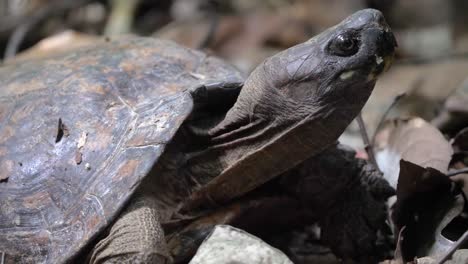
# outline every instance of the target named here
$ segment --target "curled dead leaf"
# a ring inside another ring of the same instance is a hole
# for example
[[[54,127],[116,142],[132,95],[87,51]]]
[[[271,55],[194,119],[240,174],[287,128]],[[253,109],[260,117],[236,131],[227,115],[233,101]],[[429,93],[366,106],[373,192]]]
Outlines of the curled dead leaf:
[[[448,167],[453,151],[451,146],[438,129],[422,119],[417,117],[405,119],[396,119],[388,121],[380,132],[376,135],[376,158],[379,166],[385,177],[393,187],[396,187],[400,172],[399,164],[401,159],[418,165],[424,168],[426,167],[433,168],[443,173],[447,172]]]
[[[400,176],[398,180],[397,193],[397,201],[394,206],[392,212],[392,219],[398,231],[405,226],[404,234],[405,238],[401,244],[401,252],[404,260],[408,261],[418,256],[430,256],[438,259],[443,253],[447,251],[452,242],[442,236],[442,229],[455,217],[460,214],[463,204],[463,200],[461,200],[461,208],[459,198],[455,198],[452,192],[453,184],[449,177],[437,170],[432,168],[425,168],[401,159],[400,166]]]

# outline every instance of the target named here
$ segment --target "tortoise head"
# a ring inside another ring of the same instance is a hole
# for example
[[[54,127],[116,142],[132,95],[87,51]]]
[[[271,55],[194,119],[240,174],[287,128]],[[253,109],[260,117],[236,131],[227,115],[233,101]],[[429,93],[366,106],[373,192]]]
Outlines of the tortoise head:
[[[253,71],[246,81],[234,106],[229,110],[224,119],[210,131],[211,141],[217,152],[211,158],[217,157],[220,162],[222,171],[210,187],[193,196],[198,197],[209,194],[212,200],[223,201],[248,191],[317,154],[336,142],[338,137],[361,110],[371,93],[378,75],[390,65],[396,45],[394,37],[380,12],[372,9],[366,9],[352,15],[339,24],[307,41],[268,58]],[[192,198],[192,206],[203,199]]]
[[[364,105],[371,93],[379,74],[391,64],[396,45],[396,41],[381,12],[373,9],[366,9],[357,12],[338,24],[304,43],[294,46],[267,59],[254,70],[247,80],[240,94],[237,102],[227,115],[225,120],[218,126],[219,130],[240,119],[254,120],[258,119],[269,120],[282,120],[288,123],[293,123],[334,113],[341,115],[345,128],[359,112]]]
[[[302,119],[313,112],[315,117],[318,112],[340,111],[340,109],[348,109],[345,113],[354,119],[367,100],[373,88],[378,75],[391,64],[396,44],[395,39],[384,19],[383,15],[377,10],[366,9],[352,15],[339,24],[304,43],[297,45],[265,60],[251,75],[244,88],[243,93],[256,105],[254,114],[263,116],[291,118],[291,112],[295,113],[294,118]],[[264,108],[267,113],[260,113]],[[355,110],[349,113],[350,107]],[[240,100],[244,99],[241,94]]]

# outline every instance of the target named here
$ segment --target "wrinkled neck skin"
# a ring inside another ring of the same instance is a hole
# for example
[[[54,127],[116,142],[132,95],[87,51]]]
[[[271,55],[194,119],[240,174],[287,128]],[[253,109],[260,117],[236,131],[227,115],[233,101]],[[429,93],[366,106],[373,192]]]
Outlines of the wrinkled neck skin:
[[[222,203],[251,190],[285,171],[294,167],[306,159],[319,153],[334,143],[343,131],[359,112],[367,100],[374,86],[374,81],[363,82],[357,81],[344,89],[335,86],[337,82],[333,82],[335,87],[328,87],[333,80],[321,80],[322,86],[315,82],[296,80],[282,85],[289,86],[287,90],[282,87],[272,87],[277,81],[273,78],[284,78],[280,76],[268,76],[267,72],[276,72],[264,68],[269,66],[268,61],[253,72],[245,84],[236,103],[229,111],[221,122],[210,130],[207,149],[188,154],[187,171],[201,189],[209,182],[207,191],[201,191],[202,195],[210,195],[209,199],[217,203]],[[318,94],[329,88],[336,89],[336,93],[328,91],[326,99]],[[187,211],[200,205],[201,201],[186,206]],[[210,185],[220,191],[217,195],[215,190],[209,190]],[[215,186],[224,184],[226,191]],[[305,85],[310,86],[305,89],[294,89]],[[312,76],[315,80],[320,80],[320,76]]]

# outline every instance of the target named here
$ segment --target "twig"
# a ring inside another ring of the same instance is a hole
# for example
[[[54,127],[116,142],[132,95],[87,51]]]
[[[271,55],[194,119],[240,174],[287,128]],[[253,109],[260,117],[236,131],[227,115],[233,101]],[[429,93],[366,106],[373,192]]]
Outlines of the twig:
[[[373,146],[371,144],[369,140],[368,134],[366,129],[365,124],[362,117],[362,112],[360,112],[356,118],[358,123],[361,136],[365,145],[365,148],[369,157],[370,162],[372,163],[379,172],[381,172],[377,164],[373,150]]]
[[[216,32],[219,26],[219,16],[213,11],[209,14],[210,18],[210,21],[209,28],[207,33],[202,40],[197,46],[197,50],[198,49],[202,50],[208,48],[211,43],[214,39],[216,34]]]
[[[404,236],[403,234],[404,230],[405,232],[406,226],[403,226],[399,232],[398,236],[397,241],[396,249],[394,253],[394,258],[397,262],[398,260],[398,264],[404,264],[405,262],[403,258],[402,247],[402,241],[404,240]]]
[[[8,40],[4,55],[4,60],[11,58],[15,56],[22,42],[26,35],[26,34],[31,28],[34,24],[29,22],[26,22],[15,29],[13,33]]]
[[[455,176],[460,174],[467,173],[468,173],[468,168],[464,168],[462,169],[449,171],[446,175],[449,177]]]
[[[4,34],[9,32],[11,31],[17,27],[26,20],[27,20],[28,16],[10,15],[9,15],[2,17],[0,20],[0,34]]]
[[[450,258],[451,258],[452,254],[466,241],[468,240],[468,231],[464,231],[466,232],[452,245],[450,249],[441,259],[437,264],[442,264]]]
[[[5,253],[3,252],[1,252],[0,259],[0,264],[4,264],[5,260]]]
[[[373,134],[371,142],[372,146],[375,146],[376,137],[377,133],[381,130],[383,125],[386,120],[388,115],[392,109],[396,106],[399,101],[406,96],[406,93],[404,92],[399,94],[393,99],[393,100],[390,106],[389,106],[381,117],[377,126]]]

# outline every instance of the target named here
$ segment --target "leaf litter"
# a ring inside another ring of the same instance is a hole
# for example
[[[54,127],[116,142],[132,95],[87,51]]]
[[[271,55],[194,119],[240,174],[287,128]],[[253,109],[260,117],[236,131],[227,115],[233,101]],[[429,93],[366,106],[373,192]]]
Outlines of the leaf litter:
[[[463,157],[454,163],[454,158],[464,152],[468,144],[466,132],[462,130],[450,143],[436,127],[418,117],[396,119],[388,121],[376,137],[376,151],[377,161],[386,178],[397,190],[396,201],[391,205],[390,212],[394,233],[398,235],[395,259],[387,263],[442,263],[454,253],[458,253],[457,249],[462,246],[465,234],[468,229],[467,221],[459,220],[466,217],[466,183],[468,174],[464,173],[451,177],[446,176],[456,170],[466,168]],[[451,223],[458,221],[459,225],[454,228]]]

